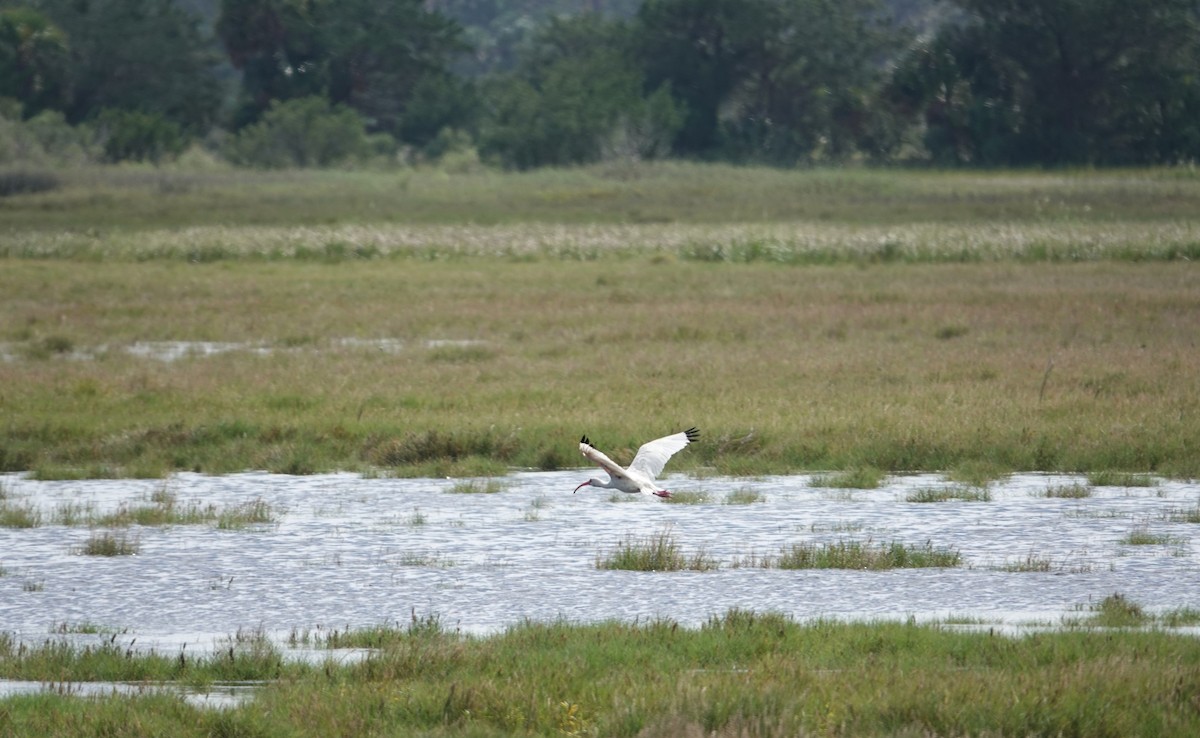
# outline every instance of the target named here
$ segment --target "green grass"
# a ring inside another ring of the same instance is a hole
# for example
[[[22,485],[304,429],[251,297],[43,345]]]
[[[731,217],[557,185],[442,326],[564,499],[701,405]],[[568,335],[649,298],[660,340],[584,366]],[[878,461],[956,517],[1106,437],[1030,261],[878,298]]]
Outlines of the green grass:
[[[269,524],[276,522],[275,512],[271,505],[262,499],[255,499],[239,505],[232,506],[221,511],[217,517],[216,524],[219,529],[226,530],[239,530],[248,527]]]
[[[285,224],[316,228],[340,223],[503,224],[538,222],[567,224],[770,223],[796,221],[890,225],[907,223],[1002,224],[1012,221],[1083,228],[1090,224],[1177,222],[1190,220],[1200,208],[1200,177],[1179,169],[1057,172],[986,172],[843,168],[790,170],[658,161],[631,168],[606,165],[506,174],[491,171],[451,175],[434,171],[374,172],[310,171],[266,172],[227,170],[206,172],[125,167],[60,172],[58,190],[7,198],[3,223],[24,232],[65,227],[77,229],[97,247],[116,230],[210,226],[258,227]],[[336,262],[376,254],[381,245],[350,238],[332,238],[302,245],[305,259]],[[219,257],[223,251],[184,241],[173,247],[198,259]],[[895,233],[874,245],[881,254],[904,254],[905,241]],[[736,245],[742,252],[771,253],[772,242],[747,240]],[[1031,241],[1028,249],[1047,248],[1046,242]],[[960,253],[970,242],[958,243]]]
[[[1088,473],[1088,483],[1094,486],[1143,487],[1153,487],[1158,486],[1158,482],[1153,476],[1146,474],[1131,473],[1114,470],[1096,470]]]
[[[1162,545],[1167,545],[1179,542],[1181,539],[1165,534],[1159,534],[1151,532],[1145,528],[1140,527],[1132,530],[1121,539],[1121,543],[1127,545],[1140,546],[1147,545],[1151,546]]]
[[[1073,484],[1055,485],[1046,488],[1043,492],[1043,496],[1047,498],[1068,499],[1083,499],[1091,497],[1093,492],[1090,486],[1078,483]]]
[[[501,480],[493,478],[485,479],[464,479],[455,481],[450,488],[450,492],[454,493],[469,494],[493,494],[501,492],[506,488],[506,484]]]
[[[705,504],[711,502],[712,496],[707,492],[703,490],[685,490],[683,491],[672,491],[670,497],[664,499],[666,503],[671,504],[689,505],[700,504]]]
[[[992,499],[989,491],[985,488],[979,488],[959,486],[951,487],[927,487],[914,490],[905,497],[908,502],[925,503],[933,503],[954,500],[973,502],[987,502]]]
[[[796,544],[785,550],[777,557],[765,557],[760,566],[771,568],[790,569],[840,569],[885,570],[899,568],[960,567],[962,561],[960,553],[952,549],[936,548],[929,542],[921,546],[911,546],[897,542],[875,544],[871,542],[839,541],[835,543],[813,544]]]
[[[134,555],[140,551],[140,543],[136,538],[132,538],[123,532],[102,531],[91,535],[79,551],[84,555],[109,557]]]
[[[32,472],[36,478],[163,477],[177,470],[223,473],[254,468],[296,475],[335,470],[402,476],[500,477],[513,468],[562,469],[584,464],[575,447],[580,433],[604,434],[627,462],[640,442],[694,422],[705,438],[672,461],[671,470],[747,475],[828,470],[830,475],[946,470],[953,481],[978,487],[1013,470],[1200,477],[1200,431],[1193,378],[1200,372],[1200,350],[1191,339],[1200,305],[1195,232],[1200,224],[1200,179],[1175,170],[1059,173],[1008,172],[796,171],[664,163],[617,176],[606,167],[526,174],[154,172],[137,168],[63,173],[60,190],[9,197],[0,213],[0,385],[8,388],[0,437],[0,470]],[[167,362],[131,354],[130,346],[159,341],[217,342],[242,348]],[[160,188],[164,176],[189,186]]]
[[[810,482],[810,486],[814,487],[838,489],[874,489],[880,486],[886,476],[885,472],[873,467],[858,467],[841,472],[814,475]]]
[[[676,571],[704,571],[718,568],[719,564],[701,549],[689,554],[685,553],[670,531],[663,531],[640,539],[631,536],[621,541],[606,555],[597,556],[596,569],[653,572]]]
[[[766,498],[763,494],[751,487],[747,486],[742,486],[728,493],[724,499],[724,504],[733,505],[742,505],[753,504],[759,502],[764,502]]]
[[[15,528],[33,528],[41,525],[43,516],[38,508],[31,503],[19,504],[7,499],[0,499],[0,527]]]
[[[1014,573],[1034,573],[1049,572],[1053,570],[1053,563],[1051,559],[1030,553],[1023,559],[1013,562],[1007,562],[998,568],[1003,571]]]
[[[80,699],[53,693],[0,700],[0,720],[12,738],[36,736],[253,735],[263,738],[344,735],[506,736],[600,735],[617,737],[834,735],[891,738],[921,735],[1036,735],[1182,737],[1200,732],[1193,696],[1200,690],[1200,640],[1159,630],[1128,629],[1096,633],[1087,627],[1015,637],[911,623],[797,623],[778,615],[732,610],[690,630],[667,620],[630,624],[523,623],[484,638],[447,631],[436,619],[420,619],[420,627],[382,627],[337,635],[328,646],[377,648],[379,652],[360,664],[288,663],[271,647],[234,643],[229,650],[203,656],[133,655],[119,644],[83,650],[51,641],[22,649],[0,635],[0,676],[53,682],[74,679],[177,682],[196,685],[231,680],[265,680],[253,701],[225,710],[192,709],[176,697],[151,696]]]

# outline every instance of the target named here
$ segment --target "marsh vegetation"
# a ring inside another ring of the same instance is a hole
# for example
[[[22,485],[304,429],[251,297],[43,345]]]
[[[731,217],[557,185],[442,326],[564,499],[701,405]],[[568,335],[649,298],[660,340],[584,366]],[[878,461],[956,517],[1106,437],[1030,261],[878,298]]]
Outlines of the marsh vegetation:
[[[1196,639],[1161,630],[1197,624],[1179,584],[1192,581],[1196,496],[1182,479],[1200,477],[1199,181],[1190,170],[971,173],[745,169],[712,165],[615,165],[523,174],[171,171],[132,168],[59,173],[54,188],[19,192],[0,201],[0,470],[27,472],[0,485],[4,626],[33,633],[44,618],[109,645],[25,644],[0,633],[0,677],[32,680],[265,681],[252,705],[201,713],[168,693],[86,700],[48,693],[4,699],[0,727],[6,735],[630,735],[1195,735]],[[676,503],[560,493],[579,481],[578,433],[610,438],[613,458],[627,463],[641,441],[693,422],[707,429],[705,439],[674,460]],[[327,646],[379,649],[362,664],[289,662],[267,636],[239,635],[211,652],[139,652],[112,635],[134,628],[239,631],[246,616],[300,633],[337,622]],[[963,625],[824,621],[827,614],[962,612]],[[495,633],[470,635],[429,616],[408,627],[370,626],[419,602]],[[1008,609],[1037,613],[1053,632],[1001,638]],[[124,622],[128,588],[156,601],[155,626]],[[85,492],[109,483],[138,493]]]
[[[770,170],[661,163],[620,173],[608,168],[439,177],[429,173],[190,174],[125,170],[65,174],[62,189],[6,198],[0,281],[0,369],[8,421],[0,430],[0,467],[49,478],[158,477],[180,469],[219,473],[251,468],[299,474],[339,469],[384,474],[492,477],[516,467],[556,469],[579,463],[572,442],[581,428],[631,448],[677,423],[703,422],[712,435],[678,464],[736,474],[829,470],[829,482],[870,486],[869,471],[956,470],[975,478],[1021,470],[1078,471],[1101,475],[1200,475],[1192,449],[1199,445],[1196,255],[1200,182],[1184,171],[1042,174]],[[157,180],[185,175],[195,182],[164,194]]]
[[[359,664],[289,662],[272,646],[232,643],[228,650],[205,656],[133,653],[116,640],[104,647],[82,650],[52,642],[26,649],[0,637],[0,674],[29,680],[100,679],[204,685],[233,680],[259,680],[253,700],[218,711],[196,709],[171,694],[86,699],[51,693],[8,698],[0,719],[13,737],[106,733],[113,736],[247,734],[269,737],[398,733],[451,736],[552,735],[665,736],[780,736],[815,733],[858,736],[959,735],[983,730],[1016,735],[1055,734],[1190,737],[1200,726],[1191,698],[1200,686],[1192,664],[1200,655],[1198,640],[1158,629],[1132,630],[1150,620],[1137,603],[1115,594],[1066,631],[1011,638],[977,628],[901,623],[794,622],[782,616],[731,610],[689,630],[667,619],[644,623],[524,623],[487,637],[464,636],[433,620],[340,633],[327,641],[332,647],[370,647],[376,652]],[[1126,629],[1096,634],[1092,626]],[[1194,623],[1195,613],[1178,613],[1183,620]]]

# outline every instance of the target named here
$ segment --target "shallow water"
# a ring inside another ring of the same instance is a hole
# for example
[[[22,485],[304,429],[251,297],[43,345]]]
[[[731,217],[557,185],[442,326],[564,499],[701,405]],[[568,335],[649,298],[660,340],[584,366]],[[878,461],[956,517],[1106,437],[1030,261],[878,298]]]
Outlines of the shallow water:
[[[592,471],[508,475],[499,493],[461,493],[452,480],[366,479],[350,473],[293,477],[254,472],[215,477],[184,473],[164,480],[33,481],[18,475],[0,475],[5,504],[38,507],[44,524],[30,529],[0,528],[0,629],[27,643],[64,636],[83,641],[113,638],[137,648],[204,650],[228,644],[233,633],[262,633],[282,643],[293,633],[409,623],[411,617],[437,616],[444,627],[484,634],[527,619],[581,622],[667,618],[691,627],[732,607],[784,613],[797,619],[976,618],[1000,627],[1055,625],[1117,591],[1152,612],[1200,606],[1200,525],[1168,521],[1169,513],[1200,504],[1200,484],[1165,480],[1151,488],[1095,487],[1085,499],[1046,498],[1047,487],[1084,483],[1083,477],[1022,474],[992,485],[990,502],[908,503],[910,491],[949,484],[937,475],[895,476],[873,491],[813,488],[810,477],[668,479],[675,492],[703,491],[710,502],[674,505],[652,497],[613,498],[607,491],[570,491]],[[193,503],[226,507],[260,499],[271,506],[276,522],[240,530],[220,530],[211,525],[133,526],[126,534],[141,545],[136,556],[100,557],[77,553],[95,530],[48,523],[68,504],[99,514],[145,503],[165,486],[182,509]],[[777,554],[784,546],[847,540],[956,548],[964,559],[962,568],[867,571],[733,568],[734,559]],[[595,563],[628,537],[643,538],[668,530],[686,553],[702,549],[722,566],[707,572],[635,572],[598,570]],[[1031,555],[1051,562],[1050,572],[1004,571]],[[1136,530],[1167,536],[1166,544],[1130,545],[1121,541]],[[763,497],[753,504],[722,504],[734,490],[753,490]]]
[[[156,693],[164,693],[177,695],[188,704],[204,708],[233,708],[252,698],[262,683],[254,682],[216,683],[202,689],[195,689],[176,684],[117,682],[71,682],[51,683],[31,681],[0,679],[0,698],[20,695],[44,693],[48,692],[76,697],[95,698],[114,696],[138,696]]]

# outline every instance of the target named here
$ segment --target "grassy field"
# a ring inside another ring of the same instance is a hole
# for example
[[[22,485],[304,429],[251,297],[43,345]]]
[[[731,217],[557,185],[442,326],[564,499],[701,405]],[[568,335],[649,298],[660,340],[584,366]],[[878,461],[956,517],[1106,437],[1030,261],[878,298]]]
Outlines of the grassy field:
[[[1200,477],[1200,177],[1189,169],[1103,172],[784,171],[665,163],[514,174],[419,171],[262,173],[125,169],[57,173],[60,189],[0,199],[0,469],[57,478],[267,470],[298,474],[341,469],[373,474],[500,476],[510,469],[582,466],[575,443],[584,432],[622,462],[644,440],[697,424],[703,438],[672,462],[671,470],[740,475],[819,470],[826,485],[870,486],[889,471],[946,470],[956,499],[986,499],[987,480],[1015,470],[1085,471],[1091,484],[1153,484],[1155,476]],[[1156,616],[1115,595],[1052,632],[1012,638],[942,625],[806,622],[734,611],[693,631],[668,622],[580,625],[529,622],[483,639],[449,632],[436,621],[325,637],[329,646],[381,649],[363,664],[297,664],[251,633],[212,655],[139,655],[113,638],[99,648],[20,644],[0,632],[0,677],[56,682],[112,680],[199,685],[231,680],[263,680],[255,700],[227,711],[198,711],[170,693],[83,700],[56,693],[0,699],[0,734],[15,736],[686,736],[1191,736],[1200,733],[1200,640],[1154,627],[1197,624],[1191,609]],[[85,510],[61,510],[59,523],[115,526],[95,536],[99,554],[136,553],[134,524],[233,524],[270,517],[270,509],[182,508],[165,496],[98,522]],[[863,556],[892,554],[881,566],[957,566],[956,553],[880,546],[790,550],[745,566],[861,566]],[[629,540],[596,566],[703,569],[712,563],[665,540]],[[35,508],[0,504],[4,525],[39,526]],[[462,482],[456,493],[503,492],[495,480]],[[1015,570],[1051,571],[1051,561],[1029,555]]]
[[[246,174],[127,170],[65,174],[59,191],[0,199],[0,468],[54,476],[160,476],[182,468],[217,473],[253,468],[300,474],[340,468],[368,473],[487,475],[518,467],[550,469],[581,464],[574,443],[585,432],[625,461],[642,440],[696,424],[705,435],[672,469],[738,474],[816,470],[1076,471],[1200,476],[1200,266],[1200,178],[1185,170],[1056,174],[839,171],[790,172],[676,164],[516,174],[447,175],[435,172]],[[170,342],[185,355],[164,361]]]
[[[781,617],[732,611],[692,631],[667,621],[637,624],[522,624],[495,636],[470,638],[446,631],[435,621],[416,621],[409,627],[334,634],[328,645],[378,648],[364,663],[307,665],[284,660],[273,646],[245,635],[214,655],[134,655],[117,643],[83,651],[52,642],[25,650],[0,639],[0,675],[31,680],[112,680],[203,685],[232,680],[262,680],[264,684],[252,701],[228,710],[199,710],[169,693],[85,700],[53,693],[0,700],[0,730],[12,738],[72,736],[352,736],[375,735],[452,736],[559,735],[596,736],[967,736],[1193,736],[1199,729],[1200,640],[1159,629],[1127,629],[1148,622],[1136,604],[1114,596],[1062,631],[1011,638],[976,629],[897,623],[848,624],[829,622],[798,624]],[[1093,631],[1094,624],[1122,630]]]

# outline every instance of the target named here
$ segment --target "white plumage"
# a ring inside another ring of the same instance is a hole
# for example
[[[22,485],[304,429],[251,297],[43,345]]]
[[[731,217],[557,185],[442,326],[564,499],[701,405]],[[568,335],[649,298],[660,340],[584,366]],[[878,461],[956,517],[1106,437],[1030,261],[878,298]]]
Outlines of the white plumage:
[[[648,442],[641,446],[627,469],[622,467],[592,445],[586,435],[581,438],[580,450],[583,455],[608,473],[609,480],[592,478],[576,487],[575,491],[585,486],[613,489],[632,494],[653,494],[665,498],[670,496],[670,492],[658,486],[655,481],[671,457],[699,438],[699,430],[693,428]]]

